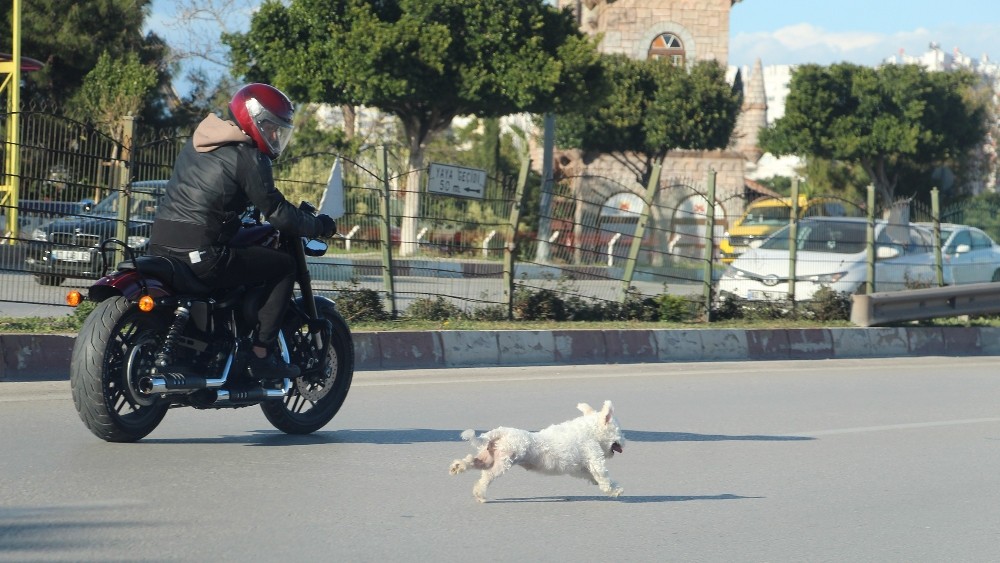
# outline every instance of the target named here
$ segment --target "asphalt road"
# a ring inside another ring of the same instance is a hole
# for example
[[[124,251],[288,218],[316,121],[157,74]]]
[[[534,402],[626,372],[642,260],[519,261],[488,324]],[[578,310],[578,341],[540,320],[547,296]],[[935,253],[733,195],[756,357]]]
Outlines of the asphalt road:
[[[146,440],[136,444],[107,444],[90,435],[76,415],[66,382],[0,384],[0,561],[601,561],[996,561],[1000,559],[1000,386],[995,358],[924,358],[902,359],[508,368],[360,373],[342,412],[326,429],[307,437],[289,437],[272,430],[257,408],[223,411],[174,410]],[[610,475],[626,489],[621,499],[604,498],[595,486],[575,478],[542,476],[515,469],[494,483],[488,504],[475,503],[470,492],[475,475],[448,476],[448,464],[471,450],[458,436],[465,427],[483,430],[501,425],[535,429],[573,417],[578,401],[596,405],[613,399],[628,442],[609,463]]]

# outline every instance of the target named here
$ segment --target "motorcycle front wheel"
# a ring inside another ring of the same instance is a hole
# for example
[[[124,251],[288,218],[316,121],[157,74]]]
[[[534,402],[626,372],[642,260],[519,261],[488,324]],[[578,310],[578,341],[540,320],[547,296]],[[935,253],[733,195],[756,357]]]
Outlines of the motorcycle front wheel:
[[[75,406],[85,425],[98,437],[110,442],[133,442],[141,439],[154,430],[164,417],[169,406],[156,395],[141,393],[137,381],[154,366],[155,354],[162,342],[168,327],[166,320],[154,313],[142,313],[134,303],[123,297],[114,297],[99,303],[84,322],[72,351],[70,370],[70,383]]]
[[[345,401],[353,378],[354,362],[354,347],[349,327],[332,302],[324,298],[315,298],[320,317],[330,322],[330,335],[323,331],[323,348],[318,350],[306,324],[294,314],[284,326],[283,331],[289,348],[290,362],[299,366],[303,374],[294,380],[292,388],[286,398],[261,402],[261,408],[269,422],[277,429],[289,434],[308,434],[320,429],[333,419]],[[318,364],[308,365],[311,360],[319,360]]]

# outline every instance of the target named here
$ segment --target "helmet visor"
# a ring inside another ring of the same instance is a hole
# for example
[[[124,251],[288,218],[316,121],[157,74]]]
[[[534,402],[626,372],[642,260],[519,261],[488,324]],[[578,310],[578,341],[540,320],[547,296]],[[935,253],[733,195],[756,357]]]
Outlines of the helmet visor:
[[[262,106],[254,99],[249,99],[247,103],[247,109],[255,124],[262,140],[266,143],[269,152],[276,157],[282,152],[291,140],[293,129],[292,124],[276,116]]]

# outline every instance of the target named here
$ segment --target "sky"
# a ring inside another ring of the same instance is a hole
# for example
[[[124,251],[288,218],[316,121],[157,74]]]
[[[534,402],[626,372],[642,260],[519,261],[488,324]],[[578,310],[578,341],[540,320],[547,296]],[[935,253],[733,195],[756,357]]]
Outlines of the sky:
[[[908,56],[922,55],[933,41],[949,54],[955,49],[978,60],[986,53],[993,62],[1000,63],[1000,2],[996,0],[948,0],[944,1],[916,0],[743,0],[732,7],[730,18],[730,66],[752,66],[758,57],[764,65],[815,63],[825,65],[843,61],[872,66],[903,50]],[[172,42],[184,43],[183,35],[174,25],[176,7],[183,3],[173,0],[154,0],[146,27]],[[211,0],[218,4],[227,3],[240,9],[232,11],[227,25],[234,31],[243,31],[248,27],[249,15],[256,0]],[[182,94],[187,90],[183,79],[176,85]],[[220,68],[207,65],[208,72],[221,72]]]
[[[903,49],[906,55],[917,56],[927,51],[931,41],[939,44],[941,49],[950,54],[956,48],[966,55],[980,60],[985,52],[993,62],[1000,63],[1000,3],[994,0],[775,0],[743,0],[732,8],[730,19],[730,65],[751,66],[758,57],[764,65],[850,62],[865,65],[875,65]]]

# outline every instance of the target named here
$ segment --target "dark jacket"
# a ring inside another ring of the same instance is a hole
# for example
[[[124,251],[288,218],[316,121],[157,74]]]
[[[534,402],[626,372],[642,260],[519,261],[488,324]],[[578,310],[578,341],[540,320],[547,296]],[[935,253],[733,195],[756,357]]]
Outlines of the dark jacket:
[[[211,114],[199,124],[192,138],[183,148],[178,156],[162,202],[157,209],[151,231],[150,252],[156,254],[180,254],[186,251],[226,245],[240,227],[240,218],[250,202],[262,213],[264,218],[279,230],[310,237],[319,236],[324,230],[320,220],[289,203],[275,187],[270,158],[258,151],[249,137],[242,132],[236,124]]]

